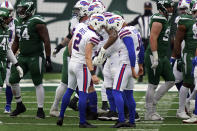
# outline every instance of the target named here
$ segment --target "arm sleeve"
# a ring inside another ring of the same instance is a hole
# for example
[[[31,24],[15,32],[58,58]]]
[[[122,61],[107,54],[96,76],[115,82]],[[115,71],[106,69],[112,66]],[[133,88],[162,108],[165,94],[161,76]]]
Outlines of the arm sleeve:
[[[139,50],[138,59],[138,64],[143,64],[144,62],[144,47],[142,43],[141,46],[139,48],[140,52]]]
[[[8,48],[7,52],[7,56],[8,60],[14,64],[16,64],[18,62],[15,56],[10,48]]]
[[[130,37],[125,37],[122,39],[128,51],[130,62],[131,66],[134,67],[135,67],[136,58],[134,44],[133,39]]]

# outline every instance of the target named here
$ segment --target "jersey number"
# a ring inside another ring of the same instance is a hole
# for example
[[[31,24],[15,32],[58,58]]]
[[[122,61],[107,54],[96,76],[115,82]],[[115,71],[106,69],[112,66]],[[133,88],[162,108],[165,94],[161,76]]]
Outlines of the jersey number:
[[[78,45],[79,45],[82,38],[82,35],[78,33],[78,34],[75,36],[79,38],[77,39],[75,39],[74,42],[73,48],[78,51],[79,51]]]
[[[22,38],[28,40],[29,40],[30,36],[28,33],[28,28],[25,28],[23,32],[22,33],[22,37],[20,37],[21,30],[20,29],[16,29],[16,31],[18,35],[17,36],[21,39]]]
[[[3,38],[2,42],[0,43],[0,47],[2,47],[3,51],[7,50],[6,41],[7,41],[6,38]]]
[[[170,33],[170,28],[167,28],[164,35],[163,40],[164,41],[168,41]]]

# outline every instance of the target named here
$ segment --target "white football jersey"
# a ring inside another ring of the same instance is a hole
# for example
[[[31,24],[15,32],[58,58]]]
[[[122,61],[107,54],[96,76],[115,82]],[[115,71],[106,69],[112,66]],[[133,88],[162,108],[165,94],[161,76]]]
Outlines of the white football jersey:
[[[11,37],[9,39],[9,47],[11,47],[14,41],[15,37],[15,22],[14,24],[15,19],[13,19],[9,24],[9,29],[7,29],[11,31]]]
[[[138,63],[138,54],[140,50],[141,45],[143,44],[141,40],[141,36],[139,31],[133,26],[127,26],[123,28],[122,28],[119,33],[118,36],[119,34],[120,43],[121,47],[119,52],[120,58],[120,63],[125,64],[126,64],[130,65],[130,61],[128,52],[127,48],[124,43],[122,39],[125,37],[132,37],[134,45],[136,57],[136,63]]]
[[[72,44],[72,50],[71,61],[75,61],[76,62],[86,64],[85,57],[85,48],[87,43],[92,43],[96,46],[92,49],[95,50],[96,50],[98,43],[99,45],[100,39],[98,35],[97,35],[95,31],[89,28],[87,24],[81,23],[79,23],[76,28],[74,32]],[[94,53],[94,51],[91,52]]]
[[[75,29],[76,25],[80,24],[79,23],[79,22],[78,18],[74,16],[74,17],[71,18],[70,23],[70,32],[73,33],[71,32]]]

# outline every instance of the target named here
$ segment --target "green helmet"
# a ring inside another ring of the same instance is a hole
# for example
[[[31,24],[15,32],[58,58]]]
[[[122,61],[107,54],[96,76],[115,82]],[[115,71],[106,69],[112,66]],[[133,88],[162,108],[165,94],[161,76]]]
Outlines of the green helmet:
[[[17,6],[16,12],[18,16],[18,17],[23,19],[29,17],[29,16],[34,15],[35,11],[35,5],[33,1],[31,0],[21,0],[21,1]]]
[[[169,15],[169,14],[166,8],[168,7],[172,7],[174,4],[175,3],[171,0],[158,0],[157,3],[157,10],[158,10],[164,13],[165,15]]]
[[[196,1],[193,5],[193,6],[191,10],[192,12],[197,11],[197,3]]]
[[[7,28],[9,24],[10,11],[8,9],[4,8],[0,8],[0,26],[5,27],[3,28]]]
[[[190,6],[191,11],[193,6],[197,1],[197,0],[191,0],[190,5]]]

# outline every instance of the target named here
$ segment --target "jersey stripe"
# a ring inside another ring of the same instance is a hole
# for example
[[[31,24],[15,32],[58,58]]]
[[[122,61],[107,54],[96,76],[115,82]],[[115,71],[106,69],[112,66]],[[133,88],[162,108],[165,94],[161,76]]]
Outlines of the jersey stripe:
[[[91,43],[92,41],[93,43],[98,45],[100,43],[94,40],[95,39],[90,39]]]
[[[84,76],[83,79],[84,77],[83,86],[83,91],[86,92],[87,88],[87,84],[88,78],[87,69],[86,65],[83,65],[83,72]]]
[[[168,20],[164,17],[158,16],[153,16],[153,19],[159,19]]]
[[[32,20],[37,19],[43,22],[45,22],[42,18],[36,17],[34,17],[29,20]]]
[[[116,91],[117,89],[119,92],[120,88],[122,81],[123,76],[126,66],[126,64],[123,64],[123,65],[120,72],[118,80],[116,87]]]
[[[120,40],[121,39],[126,36],[132,33],[130,32],[128,32],[123,34],[120,36]]]
[[[128,32],[129,32],[129,30],[127,30],[120,32],[119,35],[120,37],[123,33]]]

